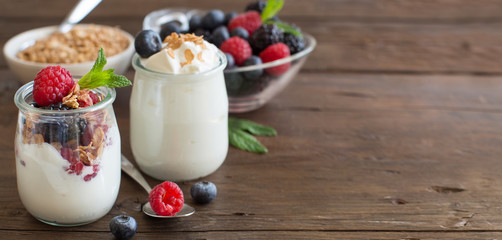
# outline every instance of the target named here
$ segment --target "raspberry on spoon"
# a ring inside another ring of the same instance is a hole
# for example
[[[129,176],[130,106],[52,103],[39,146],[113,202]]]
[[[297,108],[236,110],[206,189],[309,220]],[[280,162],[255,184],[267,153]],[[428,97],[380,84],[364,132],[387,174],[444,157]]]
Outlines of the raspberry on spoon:
[[[149,195],[149,202],[153,211],[159,215],[164,216],[173,216],[181,210],[183,206],[184,200],[183,192],[175,182],[166,181],[158,185],[153,188]]]

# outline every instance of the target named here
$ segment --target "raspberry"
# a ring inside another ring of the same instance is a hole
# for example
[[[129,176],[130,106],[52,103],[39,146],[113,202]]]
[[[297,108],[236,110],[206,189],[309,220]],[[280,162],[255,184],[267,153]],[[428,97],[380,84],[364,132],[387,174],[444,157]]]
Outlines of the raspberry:
[[[248,12],[240,14],[236,17],[231,20],[228,25],[228,30],[231,31],[237,27],[241,27],[247,30],[250,36],[256,29],[258,29],[262,24],[262,22],[260,14],[256,11],[248,11]]]
[[[166,216],[173,216],[182,209],[184,201],[184,197],[182,191],[177,184],[173,182],[166,181],[158,185],[153,188],[149,195],[149,202],[151,206],[153,211],[159,215]]]
[[[91,97],[93,105],[99,102],[100,102],[100,100],[97,94],[91,91],[89,93],[90,98]]]
[[[286,44],[282,43],[278,43],[271,45],[264,50],[259,54],[260,57],[264,63],[269,62],[290,56],[290,52],[288,47]],[[290,66],[290,62],[286,63],[285,63],[278,66],[272,67],[265,69],[266,72],[273,76],[277,76],[282,74],[288,70]]]
[[[250,46],[248,42],[245,40],[239,37],[231,37],[222,43],[220,47],[220,50],[226,53],[227,53],[231,54],[234,59],[235,63],[239,66],[241,66],[247,58],[248,58],[252,55],[252,51]]]
[[[34,80],[33,93],[33,97],[36,103],[40,106],[47,106],[56,103],[61,102],[63,97],[67,95],[74,87],[75,83],[69,71],[59,66],[48,66],[37,73],[37,74]]]

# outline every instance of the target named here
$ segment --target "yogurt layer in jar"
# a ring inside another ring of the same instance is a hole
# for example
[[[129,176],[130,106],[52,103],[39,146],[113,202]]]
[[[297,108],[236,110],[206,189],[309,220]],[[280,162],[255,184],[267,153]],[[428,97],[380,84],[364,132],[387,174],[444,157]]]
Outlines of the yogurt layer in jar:
[[[226,65],[226,56],[214,46],[201,38],[191,34],[183,35],[172,34],[166,38],[164,49],[146,59],[141,59],[137,53],[133,58],[133,66],[136,71],[130,103],[131,135],[131,145],[133,154],[141,170],[152,177],[162,180],[181,181],[195,179],[209,175],[220,167],[226,157],[228,149],[228,101],[223,72]]]
[[[15,102],[19,109],[19,114],[15,142],[16,167],[18,191],[21,201],[29,213],[40,221],[57,226],[73,226],[86,224],[97,220],[107,214],[114,204],[119,191],[121,174],[120,164],[121,154],[121,144],[119,131],[115,118],[112,103],[115,98],[115,90],[108,88],[101,88],[95,91],[103,95],[103,100],[95,105],[86,108],[60,111],[35,108],[30,102],[33,81],[20,88],[15,97]]]

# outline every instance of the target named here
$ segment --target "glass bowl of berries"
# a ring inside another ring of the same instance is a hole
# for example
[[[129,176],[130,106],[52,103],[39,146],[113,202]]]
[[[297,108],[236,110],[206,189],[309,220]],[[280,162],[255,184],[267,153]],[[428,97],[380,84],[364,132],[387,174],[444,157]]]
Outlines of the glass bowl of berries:
[[[149,29],[157,32],[162,40],[173,32],[180,33],[193,33],[199,36],[204,36],[204,39],[218,47],[227,57],[227,66],[224,72],[227,91],[229,99],[229,112],[248,112],[259,108],[264,105],[284,89],[291,81],[305,62],[308,56],[314,49],[316,45],[315,38],[296,27],[278,19],[277,14],[284,4],[284,0],[270,0],[266,1],[258,1],[248,4],[243,13],[231,12],[224,13],[220,10],[161,9],[150,13],[144,18],[143,29]]]

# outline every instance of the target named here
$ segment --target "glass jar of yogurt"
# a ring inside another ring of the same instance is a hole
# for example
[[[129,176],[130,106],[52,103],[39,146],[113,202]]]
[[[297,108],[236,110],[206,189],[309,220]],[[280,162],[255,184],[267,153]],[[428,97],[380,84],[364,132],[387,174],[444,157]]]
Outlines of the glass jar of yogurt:
[[[143,172],[157,179],[163,180],[180,181],[196,179],[210,174],[220,167],[226,157],[228,149],[228,99],[224,79],[223,70],[226,65],[226,58],[224,54],[211,45],[210,49],[214,49],[215,65],[200,72],[164,72],[145,67],[149,66],[137,54],[133,57],[132,64],[136,71],[130,103],[131,137],[131,143],[132,151],[136,161]],[[189,68],[201,68],[192,64]],[[153,60],[157,65],[159,60]],[[165,59],[170,58],[166,54]]]
[[[107,214],[114,204],[119,190],[121,174],[121,147],[119,131],[114,114],[112,104],[115,99],[115,90],[108,88],[100,88],[92,90],[103,97],[102,101],[92,106],[80,109],[62,110],[53,110],[34,107],[32,95],[33,81],[23,86],[15,93],[15,103],[19,109],[19,113],[15,141],[17,183],[20,199],[29,213],[40,221],[53,225],[62,226],[73,226],[86,224],[97,220]]]

